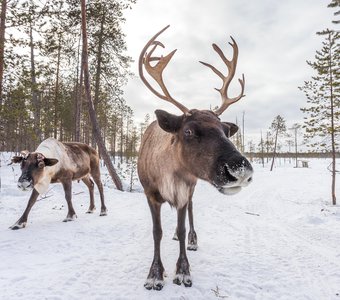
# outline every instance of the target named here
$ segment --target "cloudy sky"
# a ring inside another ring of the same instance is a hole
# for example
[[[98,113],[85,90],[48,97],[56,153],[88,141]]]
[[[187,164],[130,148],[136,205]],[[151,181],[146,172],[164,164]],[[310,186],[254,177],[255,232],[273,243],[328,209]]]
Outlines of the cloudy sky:
[[[172,25],[159,38],[165,45],[165,49],[157,53],[167,54],[173,49],[178,49],[164,73],[164,79],[172,96],[189,108],[207,109],[219,105],[221,101],[219,93],[214,90],[215,86],[220,88],[222,81],[209,69],[198,63],[199,60],[211,63],[225,73],[226,69],[210,45],[214,42],[223,49],[227,57],[231,56],[231,48],[228,44],[230,34],[237,41],[239,48],[239,58],[236,74],[231,87],[231,95],[240,93],[237,79],[244,73],[246,80],[245,97],[222,113],[222,120],[229,121],[241,120],[244,111],[247,133],[253,136],[268,128],[276,115],[280,114],[286,119],[288,127],[297,122],[302,122],[303,116],[299,108],[305,106],[307,100],[297,87],[312,76],[312,69],[306,64],[306,60],[312,60],[317,49],[321,48],[322,38],[314,34],[320,30],[332,26],[333,10],[326,6],[331,1],[313,0],[287,0],[283,1],[263,0],[252,1],[240,0],[170,0],[165,1],[155,0],[138,0],[131,10],[126,12],[126,23],[123,28],[127,35],[128,53],[137,62],[140,51],[151,36],[167,25]],[[163,109],[176,114],[182,113],[177,108],[153,95],[142,83],[138,76],[136,62],[131,69],[136,75],[128,84],[125,90],[126,101],[133,108],[137,122],[144,120],[145,113],[150,113],[153,118],[155,109]]]

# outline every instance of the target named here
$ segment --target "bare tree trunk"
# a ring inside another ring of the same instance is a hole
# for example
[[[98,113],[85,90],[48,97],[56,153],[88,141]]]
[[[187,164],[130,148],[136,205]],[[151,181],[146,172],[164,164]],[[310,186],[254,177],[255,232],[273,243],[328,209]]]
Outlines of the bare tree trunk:
[[[274,162],[276,154],[277,141],[278,137],[278,133],[279,129],[277,129],[276,132],[275,138],[275,142],[274,146],[273,155],[271,167],[270,171],[271,171],[273,170]]]
[[[336,206],[336,195],[335,191],[336,179],[336,157],[335,140],[335,136],[334,115],[334,100],[333,87],[332,66],[332,57],[331,46],[330,48],[329,72],[330,74],[330,91],[331,111],[331,134],[332,154],[332,188],[331,186],[332,194],[332,204]],[[329,32],[329,40],[331,43],[331,32]]]
[[[59,86],[59,79],[60,65],[61,45],[61,35],[59,32],[58,37],[58,47],[57,60],[56,79],[55,86],[54,105],[54,138],[58,139],[57,138],[58,118],[58,114]],[[60,131],[60,140],[62,135],[62,134]],[[61,131],[61,127],[60,125],[60,129]]]
[[[84,141],[86,144],[90,144],[90,128],[91,130],[90,119],[89,114],[86,114],[86,118],[84,124],[85,122],[84,127]],[[87,107],[88,111],[90,109]],[[88,106],[88,102],[87,105]]]
[[[37,138],[37,142],[39,143],[41,142],[40,123],[40,105],[38,97],[37,86],[36,78],[35,65],[34,49],[33,36],[33,32],[32,23],[30,23],[30,29],[29,33],[30,37],[30,52],[31,70],[31,74],[32,96],[33,112],[34,122],[34,131]]]
[[[242,121],[242,151],[244,154],[245,150],[245,113],[243,110]]]
[[[75,130],[75,141],[80,142],[80,135],[81,127],[80,123],[81,121],[82,101],[83,89],[82,91],[83,75],[83,65],[81,62],[80,67],[80,75],[78,74],[79,72],[79,65],[77,66],[77,70],[76,97],[76,111]],[[79,39],[78,50],[78,59],[79,57],[79,51],[80,41]],[[82,62],[83,58],[84,52],[82,51],[81,60]],[[79,77],[79,82],[78,80]]]
[[[2,98],[3,86],[3,80],[4,60],[4,55],[5,35],[5,24],[6,18],[7,4],[7,0],[2,0],[1,8],[1,12],[0,31],[0,113],[1,111],[3,102]]]
[[[269,160],[269,152],[270,148],[269,143],[270,139],[269,138],[269,133],[267,130],[266,137],[266,157],[267,155],[266,159],[267,157],[266,161],[268,164]]]
[[[294,128],[295,140],[295,166],[297,169],[298,165],[298,155],[297,140],[297,129],[299,128]]]
[[[100,84],[100,80],[102,59],[103,43],[104,42],[103,38],[104,30],[105,17],[106,15],[104,10],[102,13],[103,13],[101,20],[101,23],[99,37],[98,43],[97,58],[96,72],[95,79],[94,103],[94,108],[96,112],[99,102]],[[92,146],[95,147],[95,138],[93,133],[92,140]]]
[[[262,134],[262,130],[261,133],[261,159],[263,167],[263,168],[265,167],[264,160],[264,146]]]
[[[114,123],[114,127],[112,135],[113,135],[112,140],[112,144],[111,149],[113,157],[113,161],[115,162],[116,148],[116,144],[117,128],[117,118]]]
[[[123,161],[123,155],[124,139],[124,131],[123,126],[124,128],[123,123],[123,111],[122,114],[121,121],[120,128],[121,126],[120,135],[120,162],[122,165]]]
[[[87,42],[86,21],[86,0],[81,0],[82,31],[83,39],[83,50],[84,54],[83,57],[84,79],[85,91],[89,106],[89,112],[94,131],[95,138],[98,145],[99,152],[104,161],[112,179],[119,190],[123,190],[121,181],[116,172],[105,147],[105,145],[101,136],[93,104],[91,96],[90,85],[90,80],[88,64],[88,46]]]

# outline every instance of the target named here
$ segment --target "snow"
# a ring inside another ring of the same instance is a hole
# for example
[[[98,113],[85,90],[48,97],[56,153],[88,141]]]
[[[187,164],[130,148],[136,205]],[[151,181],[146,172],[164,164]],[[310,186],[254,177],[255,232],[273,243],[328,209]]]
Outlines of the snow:
[[[22,215],[30,194],[17,189],[16,182],[20,173],[19,166],[7,166],[3,160],[0,169],[1,186],[0,200],[0,299],[182,299],[318,299],[340,299],[340,207],[330,205],[330,173],[326,170],[330,160],[309,160],[310,168],[294,168],[289,164],[278,166],[272,171],[254,163],[254,181],[235,196],[224,196],[206,182],[199,182],[193,198],[195,226],[198,237],[198,251],[187,251],[193,282],[192,288],[172,284],[179,250],[178,242],[172,240],[176,225],[176,212],[167,205],[162,206],[163,236],[161,250],[162,260],[167,274],[163,291],[148,291],[143,287],[152,261],[153,251],[151,216],[143,193],[119,192],[106,184],[104,190],[109,214],[100,218],[99,195],[96,190],[97,209],[94,214],[86,214],[89,203],[89,199],[86,186],[81,183],[73,182],[73,202],[78,218],[72,222],[63,223],[67,210],[62,188],[60,184],[51,185],[46,197],[39,200],[31,211],[26,228],[15,231],[7,229]],[[340,193],[339,182],[337,186],[338,202]]]

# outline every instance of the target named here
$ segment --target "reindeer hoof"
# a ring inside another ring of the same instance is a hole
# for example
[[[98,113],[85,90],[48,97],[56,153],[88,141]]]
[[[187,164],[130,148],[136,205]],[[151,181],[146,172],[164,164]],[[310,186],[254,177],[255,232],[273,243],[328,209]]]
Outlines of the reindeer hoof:
[[[94,213],[95,209],[95,207],[91,209],[90,207],[87,212],[85,213],[90,214]]]
[[[190,275],[178,274],[176,274],[173,281],[174,284],[181,285],[183,283],[185,287],[191,287],[192,285],[192,280]]]
[[[198,247],[198,245],[196,244],[188,244],[187,249],[187,250],[192,251],[197,251]]]
[[[105,210],[106,211],[101,211],[100,216],[107,216],[107,211]]]
[[[144,285],[145,288],[149,290],[153,289],[156,290],[161,291],[164,286],[164,282],[163,280],[159,280],[152,278],[148,278],[150,279],[147,279]]]
[[[9,229],[14,230],[16,230],[21,229],[26,227],[26,222],[22,222],[24,223],[16,223],[13,225],[9,227]]]
[[[74,216],[67,216],[63,221],[63,222],[67,222],[74,221],[77,217],[77,215],[72,215]]]
[[[197,235],[195,231],[193,230],[189,232],[188,237],[188,243],[187,250],[193,251],[197,251],[198,247],[197,242]]]
[[[162,289],[164,285],[164,268],[161,261],[159,260],[155,260],[157,261],[153,261],[152,265],[151,265],[149,274],[146,281],[144,285],[145,288],[149,290],[153,289],[158,291]]]

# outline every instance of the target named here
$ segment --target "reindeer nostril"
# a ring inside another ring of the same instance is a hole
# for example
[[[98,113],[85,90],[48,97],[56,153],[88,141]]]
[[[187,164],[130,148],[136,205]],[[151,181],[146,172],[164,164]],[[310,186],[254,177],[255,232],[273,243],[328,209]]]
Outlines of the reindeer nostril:
[[[233,182],[237,181],[237,178],[232,175],[229,171],[227,166],[225,164],[224,168],[224,171],[226,178],[229,182]]]
[[[252,177],[249,177],[247,181],[248,182],[250,183],[252,181]]]

